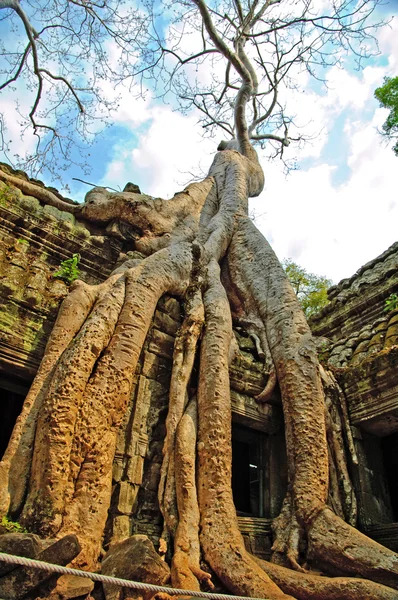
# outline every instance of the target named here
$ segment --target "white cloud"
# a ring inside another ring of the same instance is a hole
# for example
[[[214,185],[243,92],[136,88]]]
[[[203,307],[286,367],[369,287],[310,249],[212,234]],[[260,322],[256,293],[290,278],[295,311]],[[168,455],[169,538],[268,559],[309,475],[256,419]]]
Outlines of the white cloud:
[[[216,145],[215,140],[203,139],[201,128],[197,126],[197,118],[193,115],[185,117],[166,106],[155,106],[147,112],[151,122],[147,132],[140,137],[138,147],[125,145],[121,148],[114,148],[114,158],[108,166],[103,181],[104,185],[114,186],[135,178],[135,182],[140,184],[144,192],[156,196],[168,197],[172,195],[192,179],[194,175],[201,177],[205,175],[209,168]]]
[[[5,90],[2,95],[1,102],[1,112],[5,115],[6,121],[6,129],[3,133],[5,142],[9,147],[9,153],[1,160],[9,160],[14,162],[16,155],[23,157],[33,152],[36,148],[37,140],[33,133],[32,129],[29,127],[25,129],[21,124],[23,120],[20,113],[25,114],[29,113],[30,106],[28,93],[21,93],[21,86],[18,86],[15,92],[10,90]],[[19,112],[17,106],[18,101]]]
[[[134,129],[151,118],[150,112],[152,104],[152,94],[148,89],[144,89],[141,97],[137,97],[137,93],[136,89],[130,90],[127,81],[125,84],[121,84],[115,88],[112,83],[107,80],[101,80],[101,95],[110,103],[115,103],[112,115],[112,121],[114,124],[121,125],[130,129]]]
[[[395,76],[398,70],[398,19],[396,16],[389,26],[381,29],[378,35],[379,44],[381,53],[388,56],[388,75]]]
[[[275,173],[275,166],[271,164],[271,169],[266,169],[267,188],[260,201],[264,203],[255,209],[258,214],[267,213],[257,219],[257,224],[272,244],[279,258],[292,258],[310,271],[328,276],[336,281],[350,276],[363,264],[376,256],[397,240],[398,202],[396,195],[396,179],[397,159],[389,148],[385,146],[376,130],[381,118],[379,110],[371,123],[357,121],[352,125],[350,135],[346,138],[350,146],[348,163],[353,170],[344,185],[334,186],[332,181],[333,167],[327,164],[293,173],[285,180],[280,173]]]
[[[384,67],[371,65],[358,74],[331,69],[328,75],[329,91],[325,96],[318,96],[313,92],[308,93],[300,106],[300,117],[313,115],[314,123],[328,131],[333,128],[336,117],[345,109],[346,121],[340,140],[341,153],[348,153],[347,164],[349,168],[347,179],[342,185],[335,184],[333,178],[336,168],[325,159],[319,164],[305,170],[291,173],[287,179],[283,177],[282,170],[277,163],[265,164],[266,190],[260,198],[251,203],[257,215],[257,224],[272,244],[280,259],[290,257],[314,273],[324,274],[336,281],[350,276],[363,264],[376,256],[397,240],[398,200],[396,193],[396,175],[398,160],[378,132],[388,113],[385,109],[377,108],[373,99],[374,89],[382,83],[384,75],[396,74],[398,51],[398,23],[394,22],[392,27],[380,30],[378,34],[381,49],[388,61]],[[372,107],[376,107],[370,121],[362,110]],[[312,156],[306,150],[300,157]],[[322,142],[314,150],[322,150]]]
[[[329,89],[328,98],[328,104],[330,108],[335,107],[335,110],[350,107],[357,109],[363,108],[370,94],[371,78],[368,74],[366,78],[363,71],[358,76],[341,69],[336,66],[331,68],[328,74],[328,85]],[[368,73],[374,69],[372,67],[368,67]]]

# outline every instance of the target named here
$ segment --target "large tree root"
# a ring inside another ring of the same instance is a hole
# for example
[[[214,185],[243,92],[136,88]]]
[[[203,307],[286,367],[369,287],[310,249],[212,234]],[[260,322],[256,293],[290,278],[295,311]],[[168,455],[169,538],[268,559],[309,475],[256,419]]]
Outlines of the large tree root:
[[[200,375],[198,393],[199,421],[198,452],[198,493],[201,516],[201,530],[200,539],[205,558],[222,581],[232,592],[244,595],[277,599],[286,597],[255,563],[245,549],[243,539],[239,531],[231,490],[231,412],[228,368],[229,350],[232,334],[232,325],[228,303],[224,288],[220,282],[218,265],[214,262],[209,267],[209,287],[204,295],[206,327],[201,346]]]
[[[309,573],[296,572],[278,565],[264,561],[255,557],[254,560],[285,593],[290,594],[299,600],[397,600],[398,596],[396,591],[388,587],[364,579],[343,577],[325,577]]]
[[[70,455],[74,438],[76,423],[84,398],[84,391],[97,359],[110,342],[124,300],[125,290],[125,283],[123,275],[117,283],[96,305],[74,341],[64,353],[54,373],[47,395],[47,401],[38,419],[35,447],[29,485],[29,494],[23,510],[22,522],[37,530],[36,515],[41,512],[45,517],[40,525],[39,533],[50,536],[59,530],[61,525],[66,503],[69,499],[66,493],[70,470],[64,467],[70,463]]]
[[[236,285],[245,286],[267,328],[267,336],[277,372],[282,397],[287,445],[289,484],[291,496],[292,531],[297,531],[297,524],[308,540],[308,558],[328,572],[335,573],[350,573],[385,583],[392,587],[398,587],[398,558],[395,553],[381,546],[346,523],[327,507],[328,491],[328,455],[325,416],[325,401],[318,369],[317,355],[306,320],[295,308],[296,299],[286,279],[278,260],[266,241],[248,219],[242,219],[231,243],[228,256],[229,268]],[[293,536],[295,547],[291,548],[292,557],[297,556],[297,536]]]
[[[1,181],[18,189],[26,195],[34,197],[46,204],[50,205],[60,210],[69,212],[73,214],[80,212],[80,205],[61,196],[52,192],[46,188],[11,174],[0,168],[0,181]]]
[[[170,535],[175,536],[178,520],[176,499],[175,466],[175,458],[174,454],[177,428],[183,416],[185,408],[188,402],[188,388],[195,357],[197,344],[202,328],[204,320],[204,312],[200,289],[197,288],[191,295],[187,295],[185,304],[186,316],[175,341],[173,357],[173,364],[169,395],[169,408],[166,423],[166,435],[163,450],[163,460],[158,491],[159,505],[163,515],[165,530],[162,537],[166,541]]]
[[[0,514],[9,513],[17,515],[26,494],[27,480],[29,476],[37,419],[57,362],[64,351],[82,326],[90,311],[97,297],[98,289],[79,281],[74,283],[69,295],[62,304],[55,324],[45,350],[44,356],[35,379],[25,400],[21,413],[18,418],[6,451],[0,464]]]
[[[325,420],[327,431],[327,436],[329,460],[329,488],[328,505],[332,507],[335,513],[350,524],[355,526],[357,519],[357,506],[355,494],[347,466],[348,462],[343,437],[343,426],[340,414],[334,398],[326,388],[325,391]]]
[[[329,508],[325,507],[314,518],[308,530],[308,557],[319,567],[333,573],[345,573],[370,579],[398,589],[398,555],[392,551],[377,543],[346,523],[332,512]],[[398,599],[398,592],[395,593]]]
[[[272,526],[274,541],[272,548],[272,562],[304,573],[305,569],[299,564],[300,556],[300,539],[302,538],[303,532],[295,516],[294,512],[292,495],[289,489],[282,505],[282,509],[278,517],[273,521]]]
[[[199,248],[193,251],[194,261],[190,284],[185,295],[185,318],[175,341],[173,359],[173,365],[169,397],[169,409],[166,421],[166,436],[163,449],[164,455],[159,486],[159,504],[164,517],[164,530],[161,542],[174,538],[174,551],[172,561],[172,582],[175,587],[186,589],[200,589],[199,581],[212,588],[210,576],[200,568],[199,515],[196,487],[196,457],[197,403],[195,395],[189,402],[189,385],[195,358],[197,344],[204,322],[204,311],[201,293],[202,270]]]
[[[175,450],[176,480],[178,511],[178,525],[175,535],[171,574],[173,586],[184,589],[200,589],[199,582],[210,589],[214,587],[212,583],[210,574],[202,570],[200,566],[200,553],[199,530],[200,514],[197,497],[196,478],[196,452],[197,430],[197,400],[195,395],[187,407],[177,429]]]

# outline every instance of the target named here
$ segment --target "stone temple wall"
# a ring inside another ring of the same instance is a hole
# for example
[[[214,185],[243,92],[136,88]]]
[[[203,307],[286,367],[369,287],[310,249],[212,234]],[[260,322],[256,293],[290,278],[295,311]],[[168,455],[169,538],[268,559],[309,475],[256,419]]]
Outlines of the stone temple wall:
[[[319,336],[326,336],[335,342],[341,339],[349,339],[357,334],[366,326],[372,326],[379,317],[383,315],[385,300],[390,294],[398,292],[398,241],[380,255],[360,268],[351,278],[344,279],[328,290],[328,298],[331,302],[318,313],[311,318],[311,327],[314,333]]]
[[[61,262],[76,254],[80,255],[79,269],[81,278],[88,283],[94,284],[103,281],[113,268],[119,256],[121,245],[117,240],[107,237],[100,230],[94,235],[83,222],[79,222],[70,214],[47,205],[41,205],[37,199],[23,194],[16,189],[0,181],[0,372],[3,376],[9,374],[29,384],[36,372],[45,348],[46,341],[54,323],[60,303],[68,291],[68,287],[62,280],[53,278],[53,274],[59,269]]]
[[[312,330],[317,335],[321,360],[334,370],[347,399],[349,414],[360,464],[351,468],[359,507],[359,526],[384,544],[398,550],[398,487],[396,481],[396,472],[398,465],[398,309],[386,311],[386,300],[390,295],[398,293],[398,243],[395,243],[383,253],[365,265],[352,278],[343,280],[327,293],[331,303],[311,319]]]

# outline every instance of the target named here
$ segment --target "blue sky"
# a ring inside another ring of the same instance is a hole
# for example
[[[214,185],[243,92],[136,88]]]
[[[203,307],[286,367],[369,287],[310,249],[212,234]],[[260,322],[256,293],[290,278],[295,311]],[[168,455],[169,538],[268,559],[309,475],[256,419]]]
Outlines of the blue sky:
[[[381,54],[369,62],[363,71],[355,71],[348,63],[342,71],[334,67],[327,72],[328,88],[311,84],[305,75],[300,76],[298,91],[289,93],[289,102],[294,103],[298,121],[315,138],[299,152],[291,147],[286,150],[286,158],[297,158],[299,169],[286,176],[281,161],[263,161],[266,183],[264,191],[260,197],[251,201],[250,209],[257,225],[270,242],[280,259],[291,258],[310,271],[329,277],[335,281],[352,275],[360,266],[380,253],[398,239],[398,205],[397,182],[398,160],[377,131],[386,118],[386,111],[380,108],[373,96],[374,89],[382,84],[384,76],[398,75],[398,16],[392,23],[377,33]],[[78,169],[72,169],[64,175],[74,198],[81,199],[89,188],[71,179],[77,176],[100,185],[122,188],[128,180],[139,184],[143,192],[168,198],[201,171],[204,175],[210,164],[219,140],[204,139],[195,114],[183,116],[169,106],[155,102],[149,92],[146,99],[133,99],[126,90],[122,95],[119,109],[114,116],[114,125],[105,131],[90,152],[91,173],[85,177]],[[13,150],[21,152],[33,142],[28,134],[21,144],[17,121],[14,117],[9,133],[13,143]],[[398,14],[398,0],[386,3],[383,10],[385,16]],[[2,105],[12,114],[12,99],[6,98]],[[111,97],[114,90],[103,89]]]

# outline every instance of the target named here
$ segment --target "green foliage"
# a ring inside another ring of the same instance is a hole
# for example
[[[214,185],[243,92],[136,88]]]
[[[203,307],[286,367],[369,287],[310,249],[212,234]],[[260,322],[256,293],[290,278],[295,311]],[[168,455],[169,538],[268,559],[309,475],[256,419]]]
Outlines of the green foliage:
[[[13,202],[15,198],[15,190],[10,186],[6,183],[2,182],[0,182],[0,206],[6,207],[13,203]]]
[[[398,308],[398,294],[394,293],[392,293],[385,301],[385,306],[384,311],[388,311],[386,312],[392,311]]]
[[[5,516],[4,515],[1,519],[1,526],[5,528],[7,532],[12,533],[27,533],[27,530],[18,523],[10,520]]]
[[[333,283],[331,280],[323,276],[319,276],[308,272],[302,267],[290,259],[286,259],[281,263],[296,294],[305,314],[306,319],[317,312],[328,303],[327,290]]]
[[[397,139],[397,140],[393,148],[394,153],[398,156],[398,76],[393,78],[385,77],[383,86],[380,87],[375,90],[375,96],[379,101],[381,106],[385,108],[390,109],[390,113],[382,127],[384,134],[390,139]]]
[[[65,283],[70,284],[74,281],[79,277],[80,272],[78,268],[78,264],[80,260],[80,254],[73,254],[72,258],[67,259],[61,262],[60,268],[53,274],[53,278],[62,279]]]

